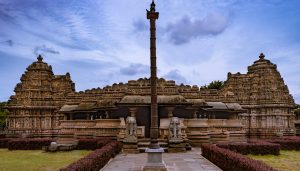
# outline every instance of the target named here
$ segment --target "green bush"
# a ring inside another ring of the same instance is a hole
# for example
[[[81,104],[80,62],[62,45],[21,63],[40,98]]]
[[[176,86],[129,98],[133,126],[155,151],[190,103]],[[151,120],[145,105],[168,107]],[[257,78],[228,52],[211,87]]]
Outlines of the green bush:
[[[6,121],[7,113],[8,113],[4,108],[4,106],[8,103],[6,102],[0,102],[0,130],[3,130],[4,129],[6,125]]]

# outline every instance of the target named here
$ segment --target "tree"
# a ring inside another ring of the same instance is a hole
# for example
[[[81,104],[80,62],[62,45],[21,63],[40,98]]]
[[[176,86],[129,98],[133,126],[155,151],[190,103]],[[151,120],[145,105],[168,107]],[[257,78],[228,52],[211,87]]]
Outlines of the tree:
[[[221,81],[217,80],[218,81],[213,81],[207,85],[202,86],[201,89],[221,89],[223,87],[224,83],[225,82]]]
[[[8,103],[6,102],[0,102],[0,130],[3,130],[4,129],[6,125],[6,121],[7,115],[8,114],[6,110],[5,111],[4,106]]]
[[[296,119],[300,119],[300,105],[296,105],[296,110],[295,108],[294,112]]]

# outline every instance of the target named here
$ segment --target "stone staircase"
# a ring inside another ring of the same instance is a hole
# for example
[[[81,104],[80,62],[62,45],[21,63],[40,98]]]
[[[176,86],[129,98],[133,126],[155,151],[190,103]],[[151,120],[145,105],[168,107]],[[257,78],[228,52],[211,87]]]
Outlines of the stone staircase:
[[[43,147],[43,150],[46,151],[52,152],[59,151],[68,151],[72,150],[76,148],[78,144],[78,141],[75,137],[74,139],[74,135],[70,134],[64,134],[59,136],[56,141],[51,143],[50,146],[46,147]]]
[[[148,138],[146,139],[139,139],[138,142],[138,150],[140,153],[144,153],[146,149],[147,148],[148,148],[150,143],[150,139]],[[164,149],[165,152],[168,152],[168,141],[165,139],[159,139],[159,143],[160,147]]]

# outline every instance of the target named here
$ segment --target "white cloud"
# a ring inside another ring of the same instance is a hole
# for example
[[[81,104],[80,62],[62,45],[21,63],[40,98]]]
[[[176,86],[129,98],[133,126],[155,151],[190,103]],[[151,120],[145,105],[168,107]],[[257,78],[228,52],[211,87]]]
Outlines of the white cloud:
[[[149,27],[145,9],[149,7],[149,1],[133,0],[85,1],[59,2],[33,1],[29,0],[23,3],[12,0],[0,7],[0,42],[10,40],[14,43],[12,47],[5,43],[0,44],[0,50],[9,54],[34,61],[36,57],[34,53],[35,47],[45,47],[41,49],[59,53],[45,53],[44,60],[53,66],[55,72],[62,73],[69,71],[76,82],[78,90],[96,87],[146,76],[146,67],[136,68],[140,74],[120,74],[120,70],[132,67],[134,63],[143,66],[149,66],[149,33],[147,27]],[[228,72],[238,72],[245,73],[248,65],[258,58],[259,52],[264,52],[271,61],[277,64],[280,71],[295,98],[300,102],[298,74],[299,74],[299,40],[295,38],[300,35],[288,35],[296,32],[289,32],[299,20],[296,16],[291,20],[277,16],[278,11],[282,10],[292,12],[295,8],[289,7],[287,3],[277,3],[273,4],[256,1],[252,3],[234,0],[224,1],[165,0],[157,2],[157,9],[160,13],[160,17],[157,23],[157,48],[158,72],[159,76],[170,76],[178,82],[185,82],[189,84],[203,85],[215,80],[225,80]],[[70,66],[75,62],[86,63],[87,67],[76,69]],[[170,42],[170,34],[172,41],[181,45],[175,45]],[[136,31],[137,26],[143,31]],[[169,33],[165,30],[169,25]],[[291,42],[291,37],[297,41]],[[287,21],[293,23],[288,26]],[[206,36],[214,34],[218,36]]]

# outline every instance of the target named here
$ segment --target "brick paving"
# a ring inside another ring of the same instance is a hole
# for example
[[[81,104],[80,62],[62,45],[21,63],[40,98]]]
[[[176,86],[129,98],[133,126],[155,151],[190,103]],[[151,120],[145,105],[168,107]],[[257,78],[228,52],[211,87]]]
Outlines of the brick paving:
[[[192,150],[185,153],[163,153],[163,159],[167,167],[168,171],[221,171],[221,169],[220,169],[201,155],[201,149],[199,148],[193,148]],[[147,154],[145,153],[133,154],[126,154],[122,153],[118,155],[107,164],[101,171],[141,171],[143,166],[145,165],[147,158]]]

